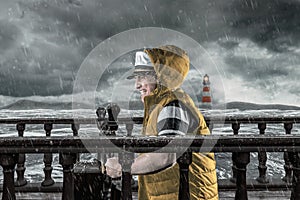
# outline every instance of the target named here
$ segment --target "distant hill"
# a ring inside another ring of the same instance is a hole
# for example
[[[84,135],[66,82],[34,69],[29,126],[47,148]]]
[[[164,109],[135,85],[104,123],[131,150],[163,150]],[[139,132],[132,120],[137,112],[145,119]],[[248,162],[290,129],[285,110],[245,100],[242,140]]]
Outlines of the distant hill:
[[[57,110],[61,109],[65,110],[72,109],[73,102],[43,102],[28,100],[18,100],[18,101],[0,108],[1,109],[21,110],[40,109],[57,109]],[[296,106],[285,105],[279,104],[259,104],[243,102],[231,102],[221,105],[213,106],[213,109],[238,109],[242,111],[245,110],[268,110],[272,109],[283,110],[300,110],[300,107]],[[143,110],[143,105],[141,101],[132,101],[128,102],[118,102],[119,106],[123,109],[138,110]],[[82,103],[75,103],[76,107],[85,109],[86,108],[91,108],[87,105]]]
[[[77,108],[83,108],[81,109],[91,108],[87,105],[82,103],[62,102],[42,102],[38,101],[26,100],[23,99],[2,107],[0,107],[0,109],[22,110],[39,109],[54,109],[58,110],[60,109],[67,110],[72,109],[72,105],[74,105],[75,104]],[[127,102],[118,102],[119,106],[123,109],[138,110],[143,110],[143,105],[141,101],[130,101],[129,103]]]
[[[259,104],[244,102],[227,102],[229,103],[214,106],[213,109],[225,109],[223,108],[230,109],[238,109],[242,111],[245,110],[268,110],[272,109],[283,110],[300,110],[300,107],[296,106],[285,105],[279,104]],[[127,102],[120,102],[119,105],[122,108],[128,108],[131,110],[141,110],[143,109],[143,105],[141,101],[130,101],[129,103]],[[200,106],[199,106],[200,108],[202,107]]]
[[[57,109],[57,110],[61,109],[65,110],[72,109],[73,102],[41,102],[29,100],[18,100],[18,101],[0,108],[1,109],[23,110],[38,109]],[[75,103],[77,107],[82,108],[89,108],[88,105],[80,103]]]
[[[226,103],[226,109],[238,109],[242,111],[245,110],[268,110],[272,109],[283,110],[300,110],[300,107],[296,106],[285,105],[279,104],[259,104],[244,102],[228,102],[230,103]],[[222,106],[218,106],[216,107],[220,107]]]

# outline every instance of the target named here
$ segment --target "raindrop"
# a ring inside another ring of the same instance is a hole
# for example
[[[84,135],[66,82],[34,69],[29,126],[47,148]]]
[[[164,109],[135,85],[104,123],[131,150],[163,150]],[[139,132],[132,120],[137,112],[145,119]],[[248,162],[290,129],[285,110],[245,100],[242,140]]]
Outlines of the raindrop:
[[[37,66],[40,70],[41,68],[40,62],[37,62]]]
[[[59,76],[60,87],[62,91],[64,89],[63,86],[63,82],[61,76]]]
[[[8,11],[11,12],[12,12],[12,8],[9,8]]]
[[[77,12],[77,18],[80,23],[80,16]]]

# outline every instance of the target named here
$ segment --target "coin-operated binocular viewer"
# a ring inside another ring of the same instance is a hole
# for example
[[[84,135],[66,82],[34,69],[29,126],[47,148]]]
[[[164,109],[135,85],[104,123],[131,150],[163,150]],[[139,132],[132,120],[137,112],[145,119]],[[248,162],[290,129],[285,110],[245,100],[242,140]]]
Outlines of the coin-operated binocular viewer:
[[[120,192],[112,187],[113,185],[115,188],[115,184],[112,184],[112,179],[106,175],[104,165],[108,157],[112,157],[113,155],[109,153],[108,154],[98,153],[98,158],[91,162],[82,161],[76,163],[74,167],[73,173],[74,177],[74,199],[77,200],[89,199],[93,200],[99,199],[106,200],[111,199],[115,199],[113,196]],[[109,103],[100,107],[96,110],[97,120],[97,126],[100,131],[100,136],[115,136],[118,129],[117,117],[120,112],[120,108],[117,104],[113,103]]]
[[[109,153],[105,154],[99,154],[99,157],[102,163],[106,163],[107,159],[113,157],[118,157],[119,162],[122,166],[122,175],[121,173],[122,178],[113,179],[107,176],[104,167],[103,170],[104,178],[104,183],[103,192],[112,199],[120,199],[122,196],[122,199],[131,199],[132,195],[131,191],[131,187],[134,186],[134,181],[130,173],[131,166],[134,159],[134,154],[129,152],[125,152],[121,151],[123,152],[114,155]],[[114,103],[110,103],[105,106],[99,107],[96,111],[97,117],[97,125],[101,135],[110,136],[115,136],[118,129],[117,117],[120,112],[120,109],[118,105]],[[130,130],[126,136],[130,136],[132,130],[133,124],[126,124],[127,131]],[[108,193],[110,186],[110,196]]]
[[[113,103],[109,103],[105,105],[98,107],[96,111],[97,119],[97,126],[100,131],[100,136],[115,136],[118,129],[118,127],[117,118],[120,112],[120,108],[117,104]],[[115,180],[113,180],[108,176],[106,175],[106,171],[104,167],[104,165],[109,157],[113,157],[114,156],[111,152],[106,154],[98,154],[98,159],[101,160],[102,164],[102,168],[101,170],[103,174],[103,199],[107,198],[114,199],[119,199],[120,193],[119,189],[116,188],[120,185],[120,181],[119,179]]]
[[[109,103],[105,106],[102,106],[97,108],[96,113],[98,118],[97,119],[97,124],[98,128],[102,134],[107,135],[111,135],[113,136],[117,134],[115,133],[118,129],[118,125],[116,120],[120,112],[120,108],[117,104],[113,103]],[[106,114],[108,114],[107,118],[106,119]]]

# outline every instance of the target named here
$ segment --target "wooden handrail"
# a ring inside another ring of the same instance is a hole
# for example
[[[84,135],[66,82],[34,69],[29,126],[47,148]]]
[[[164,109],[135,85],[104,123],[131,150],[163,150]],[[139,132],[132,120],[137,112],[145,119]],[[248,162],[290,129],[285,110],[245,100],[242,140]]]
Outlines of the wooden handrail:
[[[117,153],[122,150],[126,150],[131,152],[140,153],[150,152],[158,150],[162,152],[174,152],[175,154],[174,146],[178,146],[176,150],[180,151],[184,149],[188,149],[195,152],[257,152],[262,150],[270,152],[296,151],[300,150],[300,135],[274,135],[270,136],[262,135],[238,135],[234,136],[226,135],[208,135],[210,136],[180,137],[133,137],[119,137],[115,136],[107,137],[76,137],[72,136],[34,137],[26,137],[22,138],[18,137],[12,137],[0,138],[0,153],[86,153],[113,152]],[[171,147],[166,146],[171,142],[173,143]],[[205,141],[205,147],[202,146]],[[187,142],[190,146],[186,146]]]
[[[284,152],[287,168],[294,171],[294,180],[292,188],[292,197],[296,199],[300,196],[298,189],[300,185],[297,180],[300,180],[300,164],[299,160],[300,144],[300,136],[291,133],[294,124],[300,123],[300,117],[249,117],[213,116],[204,118],[212,129],[213,124],[232,124],[232,128],[234,135],[219,135],[197,136],[189,135],[182,137],[153,137],[131,136],[132,130],[134,124],[142,124],[143,118],[139,117],[127,118],[121,117],[117,119],[117,124],[126,124],[126,129],[129,135],[125,137],[110,136],[88,137],[80,137],[79,128],[81,124],[96,124],[101,121],[111,122],[106,119],[89,118],[61,119],[57,118],[23,119],[0,119],[0,124],[16,124],[19,137],[0,137],[0,159],[4,175],[4,185],[7,192],[3,195],[3,199],[15,192],[12,183],[13,169],[16,164],[20,162],[20,170],[22,165],[19,154],[38,153],[48,154],[55,153],[60,153],[60,163],[63,167],[64,171],[64,179],[68,184],[64,183],[63,199],[73,199],[72,195],[68,195],[72,189],[68,183],[72,183],[71,171],[79,153],[126,153],[130,152],[141,153],[157,151],[162,152],[180,153],[189,152],[232,152],[234,156],[234,167],[236,175],[236,198],[240,198],[247,199],[246,174],[246,168],[249,161],[250,152]],[[43,124],[47,135],[36,137],[26,137],[25,124]],[[51,136],[52,124],[70,124],[73,132],[73,136]],[[265,135],[266,124],[283,124],[286,134],[276,135]],[[258,130],[260,134],[247,134],[239,135],[240,124],[258,124]],[[263,157],[260,167],[260,177],[264,178],[266,157]],[[130,174],[126,174],[127,183],[130,179]],[[130,197],[130,191],[122,194]],[[287,180],[291,181],[291,175],[287,175]],[[47,164],[51,167],[51,160]],[[51,170],[48,179],[51,179]],[[184,194],[179,196],[186,198]]]
[[[265,116],[260,117],[256,116],[229,116],[215,115],[213,116],[204,116],[205,120],[207,123],[211,122],[223,124],[223,123],[228,124],[237,123],[254,124],[263,123],[261,122],[268,123],[300,123],[300,117],[296,116],[296,117],[285,116],[263,117]],[[97,122],[97,118],[10,118],[5,119],[0,119],[0,124],[15,124],[19,123],[32,124],[43,124],[47,123],[58,124],[71,124],[75,123],[82,124],[94,124]],[[119,117],[116,121],[120,124],[142,124],[143,120],[143,117]]]

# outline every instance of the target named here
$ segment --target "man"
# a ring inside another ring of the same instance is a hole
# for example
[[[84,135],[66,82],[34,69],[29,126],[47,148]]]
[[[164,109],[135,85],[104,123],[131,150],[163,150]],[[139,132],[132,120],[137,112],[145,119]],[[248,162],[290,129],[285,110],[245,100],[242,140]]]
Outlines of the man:
[[[144,104],[143,134],[149,136],[200,134],[205,135],[209,134],[209,130],[205,122],[203,117],[194,104],[190,97],[179,88],[184,80],[189,70],[189,59],[185,51],[175,46],[169,45],[158,48],[148,49],[143,52],[136,52],[135,72],[129,78],[136,78],[135,88],[141,92],[141,99]],[[146,153],[138,156],[135,160],[131,169],[131,174],[139,174],[139,200],[172,200],[178,198],[179,182],[179,168],[176,162],[175,154],[159,153]],[[191,200],[209,199],[213,200],[218,199],[217,184],[214,155],[213,153],[193,153],[192,157],[193,161],[189,168],[189,178],[190,194]],[[105,164],[108,170],[108,174],[114,177],[120,174],[121,168],[116,159],[111,159]]]

